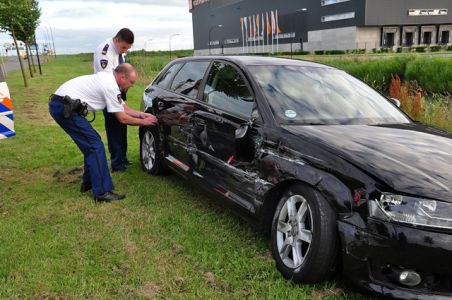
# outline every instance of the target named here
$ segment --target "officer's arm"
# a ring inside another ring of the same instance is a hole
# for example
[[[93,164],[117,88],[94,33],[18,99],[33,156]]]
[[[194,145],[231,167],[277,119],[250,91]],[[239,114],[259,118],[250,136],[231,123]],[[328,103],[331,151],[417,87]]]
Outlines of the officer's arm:
[[[152,115],[148,116],[144,118],[140,118],[140,116],[132,116],[125,112],[125,111],[123,112],[115,112],[115,116],[120,123],[128,125],[135,125],[144,126],[153,125],[157,123],[157,119]]]

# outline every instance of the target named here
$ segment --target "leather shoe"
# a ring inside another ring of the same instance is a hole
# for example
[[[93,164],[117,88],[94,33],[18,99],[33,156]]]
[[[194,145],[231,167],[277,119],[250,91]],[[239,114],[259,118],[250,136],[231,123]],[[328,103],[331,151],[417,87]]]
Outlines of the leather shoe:
[[[84,193],[92,189],[92,185],[93,184],[89,183],[82,182],[80,189],[80,192],[83,193]]]
[[[106,193],[99,195],[94,195],[94,201],[97,202],[110,202],[116,200],[121,200],[125,198],[125,195],[115,194],[117,193],[111,192],[106,192]]]

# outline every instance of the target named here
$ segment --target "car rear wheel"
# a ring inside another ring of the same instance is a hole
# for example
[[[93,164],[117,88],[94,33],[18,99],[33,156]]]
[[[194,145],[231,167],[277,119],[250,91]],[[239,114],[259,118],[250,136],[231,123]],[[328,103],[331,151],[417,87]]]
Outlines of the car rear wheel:
[[[164,168],[159,146],[158,133],[158,129],[154,127],[145,129],[142,135],[140,143],[140,159],[143,170],[152,175],[158,175],[164,173]]]
[[[332,208],[319,192],[304,184],[295,184],[288,189],[281,198],[274,214],[271,231],[271,239],[272,253],[275,259],[277,267],[284,277],[298,283],[314,283],[327,279],[333,274],[338,252],[336,215]]]

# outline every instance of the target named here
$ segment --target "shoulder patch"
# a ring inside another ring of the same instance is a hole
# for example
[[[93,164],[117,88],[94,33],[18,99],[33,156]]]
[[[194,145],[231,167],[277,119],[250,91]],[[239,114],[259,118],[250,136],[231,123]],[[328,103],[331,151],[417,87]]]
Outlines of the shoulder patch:
[[[106,55],[109,47],[109,44],[106,44],[103,49],[102,52],[103,55]]]
[[[106,68],[108,64],[108,60],[104,59],[102,59],[100,60],[100,64],[102,68],[103,69],[105,69]]]
[[[122,100],[123,101],[120,93],[119,95],[118,93],[117,98],[118,102],[121,104],[122,104]]]

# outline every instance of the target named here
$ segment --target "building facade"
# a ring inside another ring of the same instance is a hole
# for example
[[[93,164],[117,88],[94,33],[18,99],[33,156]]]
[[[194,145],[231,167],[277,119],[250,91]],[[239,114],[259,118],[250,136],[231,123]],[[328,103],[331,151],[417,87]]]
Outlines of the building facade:
[[[188,0],[192,15],[195,55],[251,53],[327,50],[376,49],[384,47],[408,47],[420,45],[428,45],[447,44],[452,42],[452,0],[277,0]]]

